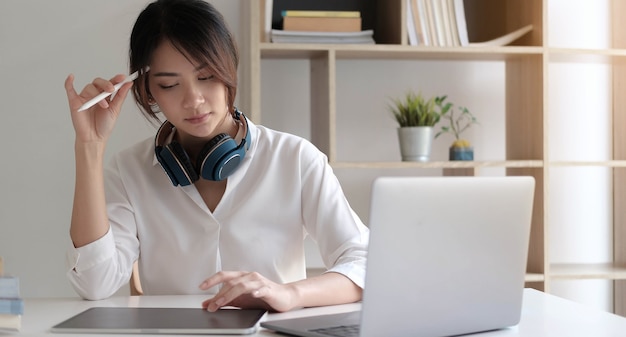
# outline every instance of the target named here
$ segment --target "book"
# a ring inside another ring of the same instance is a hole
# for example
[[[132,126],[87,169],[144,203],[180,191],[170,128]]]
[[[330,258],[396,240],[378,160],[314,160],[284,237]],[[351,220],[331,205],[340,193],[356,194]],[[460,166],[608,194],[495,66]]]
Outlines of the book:
[[[308,10],[285,10],[281,12],[283,17],[348,17],[357,18],[361,16],[359,11],[330,11]]]
[[[6,330],[7,331],[19,331],[21,328],[21,315],[1,314],[0,315],[0,331]]]
[[[420,44],[420,42],[417,36],[417,28],[414,20],[415,14],[411,5],[412,1],[413,0],[406,0],[407,4],[407,31],[409,43],[409,45],[415,46],[419,44]]]
[[[464,4],[464,0],[453,0],[453,10],[455,14],[456,20],[456,28],[459,40],[460,46],[466,46],[469,44],[469,40],[466,20],[465,13]]]
[[[470,42],[467,46],[474,47],[500,46],[508,45],[513,42],[529,32],[533,30],[533,25],[529,24],[516,30],[512,32],[494,39],[488,41],[480,42]]]
[[[425,0],[412,0],[414,15],[417,13],[417,18],[415,19],[416,25],[420,26],[415,28],[418,29],[418,37],[420,36],[422,37],[421,41],[423,41],[422,45],[428,46],[432,45],[432,40],[430,37],[427,14],[426,9]]]
[[[273,0],[261,0],[261,9],[265,11],[261,16],[261,21],[263,29],[263,41],[268,43],[271,39],[270,33],[272,28],[273,12]]]
[[[445,25],[443,16],[441,0],[430,0],[431,8],[432,19],[434,24],[434,28],[435,34],[437,41],[437,46],[447,46],[446,40],[445,29]]]
[[[0,298],[0,314],[22,315],[24,310],[24,301],[20,298]]]
[[[442,0],[438,3],[440,3],[440,11],[439,16],[440,14],[443,24],[443,34],[444,38],[445,46],[454,46],[453,38],[452,33],[452,24],[451,19],[449,13],[448,0]]]
[[[457,24],[456,14],[454,4],[455,0],[445,0],[449,3],[447,3],[448,15],[450,22],[450,30],[452,41],[452,45],[455,46],[461,46],[458,29]]]
[[[294,31],[307,31],[330,32],[356,32],[361,31],[361,17],[319,17],[287,16],[283,18],[283,30]]]
[[[334,44],[374,44],[375,42],[373,38],[373,30],[366,30],[358,32],[319,32],[287,31],[275,29],[271,31],[272,42],[277,43],[311,43]]]
[[[440,46],[439,43],[434,15],[434,12],[432,8],[432,0],[423,0],[424,8],[424,15],[426,19],[428,30],[430,45],[433,46]]]
[[[19,280],[17,277],[4,274],[0,276],[0,298],[20,298]]]

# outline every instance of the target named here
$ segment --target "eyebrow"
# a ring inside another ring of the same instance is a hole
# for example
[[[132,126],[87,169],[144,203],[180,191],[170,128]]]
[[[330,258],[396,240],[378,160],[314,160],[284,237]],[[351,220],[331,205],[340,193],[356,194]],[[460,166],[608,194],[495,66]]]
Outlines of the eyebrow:
[[[155,77],[175,77],[180,75],[180,73],[172,72],[157,72],[152,74]],[[209,66],[205,63],[195,68],[194,71],[197,72]]]

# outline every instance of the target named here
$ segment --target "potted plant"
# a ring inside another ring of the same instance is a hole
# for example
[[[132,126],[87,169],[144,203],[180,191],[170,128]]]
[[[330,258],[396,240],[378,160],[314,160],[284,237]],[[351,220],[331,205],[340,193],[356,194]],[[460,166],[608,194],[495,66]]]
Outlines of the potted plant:
[[[444,103],[447,96],[426,98],[420,93],[416,93],[408,91],[402,99],[392,99],[392,103],[389,107],[399,125],[398,132],[402,161],[429,161],[433,137],[433,128],[439,121],[441,116],[443,115],[451,108],[452,104]]]
[[[449,133],[453,135],[455,139],[449,149],[449,160],[473,160],[473,148],[470,143],[470,142],[465,139],[461,138],[461,134],[471,126],[474,124],[479,124],[476,118],[466,107],[458,107],[458,109],[449,109],[442,113],[441,118],[447,120],[448,124],[441,127],[441,130],[434,136],[436,138],[445,133]]]

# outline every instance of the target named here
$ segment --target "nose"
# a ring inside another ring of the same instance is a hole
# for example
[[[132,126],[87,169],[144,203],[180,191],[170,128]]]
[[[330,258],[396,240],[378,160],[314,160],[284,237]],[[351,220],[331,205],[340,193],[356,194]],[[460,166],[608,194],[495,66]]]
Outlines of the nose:
[[[205,100],[202,92],[198,86],[193,84],[188,84],[184,92],[183,103],[183,107],[186,109],[194,109],[196,108],[205,102]]]

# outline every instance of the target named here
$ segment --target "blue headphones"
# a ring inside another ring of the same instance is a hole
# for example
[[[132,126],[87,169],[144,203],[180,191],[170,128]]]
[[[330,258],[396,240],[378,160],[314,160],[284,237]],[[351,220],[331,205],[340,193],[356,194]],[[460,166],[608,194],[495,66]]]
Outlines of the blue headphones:
[[[245,135],[239,144],[226,133],[218,134],[207,143],[200,152],[194,166],[182,145],[171,138],[175,126],[166,120],[158,130],[155,139],[155,153],[158,161],[170,179],[174,186],[180,185],[185,186],[196,182],[201,177],[208,180],[219,181],[224,180],[235,171],[243,160],[250,145],[251,138],[246,117],[235,108],[234,118],[238,120],[244,129]]]

